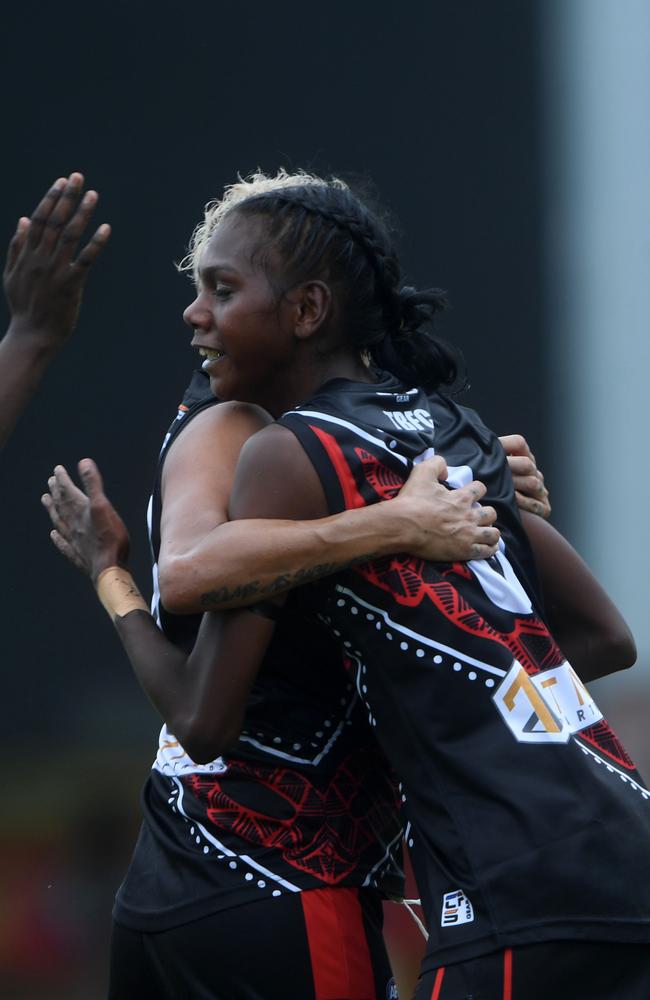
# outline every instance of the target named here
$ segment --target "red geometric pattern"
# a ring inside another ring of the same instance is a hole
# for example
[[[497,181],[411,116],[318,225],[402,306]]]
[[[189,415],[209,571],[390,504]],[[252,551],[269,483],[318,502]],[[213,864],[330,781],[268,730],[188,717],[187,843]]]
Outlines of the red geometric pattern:
[[[453,584],[444,579],[426,580],[425,575],[428,565],[424,560],[408,556],[395,556],[355,567],[356,571],[375,587],[389,592],[397,604],[416,607],[426,598],[457,628],[479,638],[494,641],[507,648],[513,657],[532,675],[543,669],[561,664],[565,658],[539,618],[515,618],[513,628],[508,632],[499,631],[485,620],[463,597]],[[457,576],[467,578],[467,567],[458,563],[452,565],[442,573],[442,577]]]
[[[377,836],[393,836],[397,831],[395,812],[397,801],[394,790],[386,781],[375,752],[365,751],[343,762],[325,790],[319,790],[302,774],[288,767],[268,768],[228,757],[228,775],[225,783],[211,775],[196,772],[185,779],[209,821],[218,831],[234,834],[239,840],[258,848],[265,847],[279,851],[287,864],[311,875],[326,885],[336,885],[352,873],[360,864],[367,849],[376,850]],[[256,805],[248,805],[232,796],[240,791],[242,800],[249,788],[254,788]],[[267,804],[260,809],[260,799]]]
[[[628,770],[636,770],[636,765],[615,733],[604,718],[597,723],[575,735],[577,740],[585,742],[614,761],[619,765]]]
[[[362,448],[356,447],[355,452],[361,464],[366,480],[378,496],[383,500],[393,499],[399,492],[405,482],[404,478],[378,460],[374,455]]]
[[[474,575],[465,563],[453,563],[434,580],[425,580],[426,564],[424,560],[406,556],[396,556],[353,568],[374,586],[389,592],[398,604],[416,607],[427,597],[441,613],[459,629],[480,638],[496,641],[507,649],[530,675],[563,663],[564,656],[541,620],[536,617],[522,619],[515,616],[513,627],[509,632],[502,632],[492,626],[466,602],[454,585],[443,580],[453,575],[468,580]],[[399,491],[405,480],[365,448],[356,447],[355,452],[367,484],[381,501],[392,499]],[[634,763],[614,732],[604,719],[580,733],[578,737],[626,769],[635,769]],[[343,489],[346,499],[356,478],[336,439],[312,425],[329,455]],[[354,506],[360,506],[360,494],[354,485]]]
[[[459,629],[480,638],[495,641],[504,646],[530,675],[563,663],[564,656],[541,620],[536,617],[522,619],[515,617],[511,632],[502,632],[494,628],[472,607],[449,582],[427,581],[424,576],[427,565],[426,561],[410,557],[396,556],[355,567],[356,571],[372,584],[380,589],[390,592],[396,603],[413,607],[417,606],[427,597],[443,615]],[[602,718],[597,724],[579,732],[578,738],[591,745],[607,757],[628,770],[636,770],[635,765],[619,739],[606,721]],[[442,573],[443,578],[456,575],[466,579],[472,575],[465,563],[455,563]]]

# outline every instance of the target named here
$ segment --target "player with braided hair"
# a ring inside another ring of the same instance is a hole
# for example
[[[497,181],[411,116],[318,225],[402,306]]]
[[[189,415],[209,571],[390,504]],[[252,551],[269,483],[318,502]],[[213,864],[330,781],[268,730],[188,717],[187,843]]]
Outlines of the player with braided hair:
[[[189,253],[180,268],[194,271],[212,233],[234,205],[240,217],[261,216],[267,221],[267,233],[255,256],[268,273],[269,251],[283,257],[283,286],[274,286],[280,295],[304,274],[325,267],[333,286],[344,292],[346,334],[352,346],[367,352],[378,368],[412,379],[414,370],[422,386],[454,384],[458,375],[458,354],[433,335],[427,326],[445,303],[444,293],[438,289],[419,290],[402,284],[399,260],[387,226],[365,206],[341,180],[335,178],[327,182],[307,175],[279,175],[269,188],[269,179],[254,174],[250,181],[230,186],[221,202],[208,206],[204,221],[194,232]]]
[[[328,683],[316,657],[326,629],[340,645],[344,667],[402,781],[407,836],[413,848],[431,939],[419,995],[447,1000],[474,992],[487,998],[561,996],[552,983],[577,977],[589,985],[590,942],[627,947],[628,998],[643,997],[638,942],[647,942],[649,907],[644,883],[630,905],[631,874],[647,864],[645,790],[625,753],[559,649],[585,679],[630,664],[635,646],[619,614],[569,546],[543,521],[526,524],[550,602],[545,614],[529,543],[519,518],[503,449],[475,415],[438,390],[453,383],[458,369],[454,352],[420,329],[440,296],[402,288],[396,258],[378,223],[339,183],[287,178],[221,203],[195,235],[191,259],[198,281],[198,297],[185,313],[216,397],[260,404],[277,418],[243,445],[233,485],[222,483],[233,523],[206,532],[188,543],[190,521],[204,514],[194,501],[181,518],[179,497],[172,492],[173,517],[187,535],[161,547],[159,575],[167,609],[184,612],[253,603],[252,612],[208,613],[191,654],[172,648],[144,609],[125,570],[125,535],[91,462],[80,463],[84,493],[59,468],[51,483],[55,543],[98,583],[139,679],[181,742],[166,747],[183,768],[188,747],[196,760],[229,771],[232,740],[258,745],[272,734],[250,730],[249,716],[270,693],[261,657],[275,627],[299,637],[297,677],[326,686],[301,693],[321,703]],[[408,471],[436,449],[453,496],[471,483],[473,469],[485,477],[502,539],[493,561],[369,554],[366,562],[349,571],[325,558],[328,534],[320,534],[321,563],[278,573],[278,555],[270,556],[259,518],[297,519],[318,543],[317,517],[372,508],[389,512]],[[307,997],[380,997],[378,984],[352,977],[343,991],[327,980],[331,967],[315,976]],[[158,945],[146,934],[145,951],[169,969],[171,946],[191,957],[190,941],[200,933],[196,919]],[[200,463],[229,444],[202,429],[196,417],[198,448],[185,472],[201,479]],[[286,670],[272,700],[275,721],[296,710]],[[209,787],[213,815],[225,807],[219,779],[196,776],[194,788]],[[323,582],[293,592],[280,615],[267,603],[287,589],[337,570]],[[287,995],[270,982],[265,990],[193,993],[234,997]],[[276,752],[294,760],[302,744],[286,746],[278,729]],[[205,824],[194,823],[189,833],[210,853]],[[604,869],[598,883],[579,860],[585,854]],[[388,353],[399,373],[379,371]],[[227,933],[227,922],[212,923],[214,935]],[[237,538],[239,565],[228,547]],[[171,795],[172,809],[181,810],[181,798]],[[303,629],[311,615],[313,637]]]

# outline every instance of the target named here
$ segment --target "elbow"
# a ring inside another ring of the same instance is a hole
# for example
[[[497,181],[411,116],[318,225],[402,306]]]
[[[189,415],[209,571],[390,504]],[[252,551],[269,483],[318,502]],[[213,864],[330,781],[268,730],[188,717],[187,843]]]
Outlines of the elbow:
[[[583,680],[590,681],[628,669],[633,666],[637,658],[636,645],[631,633],[626,627],[606,632],[602,632],[596,637],[592,636],[590,644],[586,651],[585,662],[578,671]]]
[[[610,664],[612,672],[628,669],[636,663],[637,657],[637,650],[635,641],[629,629],[625,626],[607,636],[603,641],[604,647],[604,655]]]
[[[241,734],[241,719],[236,723],[224,723],[211,719],[208,724],[199,719],[178,723],[174,732],[186,753],[194,763],[201,765],[208,764],[225,754],[233,748]]]
[[[201,595],[198,591],[190,560],[185,556],[161,557],[158,564],[158,585],[161,603],[167,612],[174,615],[179,615],[199,613],[204,609],[201,603]]]

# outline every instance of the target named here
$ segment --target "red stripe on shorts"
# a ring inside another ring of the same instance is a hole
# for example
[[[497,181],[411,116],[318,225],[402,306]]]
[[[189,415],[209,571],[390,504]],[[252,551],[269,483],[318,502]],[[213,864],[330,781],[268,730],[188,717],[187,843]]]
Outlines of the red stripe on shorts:
[[[512,1000],[512,948],[504,949],[504,965],[503,988],[503,1000]]]
[[[303,890],[301,897],[311,959],[314,980],[315,1000],[374,1000],[376,994],[372,964],[357,890],[349,888]]]
[[[438,1000],[441,991],[443,979],[445,974],[445,967],[439,967],[437,971],[430,1000]]]

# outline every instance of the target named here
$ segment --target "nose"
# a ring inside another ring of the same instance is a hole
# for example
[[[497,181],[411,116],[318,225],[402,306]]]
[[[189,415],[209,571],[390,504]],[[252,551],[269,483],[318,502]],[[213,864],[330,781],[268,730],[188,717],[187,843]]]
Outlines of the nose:
[[[207,329],[211,321],[211,316],[210,311],[207,306],[203,292],[199,292],[194,300],[183,312],[183,319],[185,323],[194,329]]]

